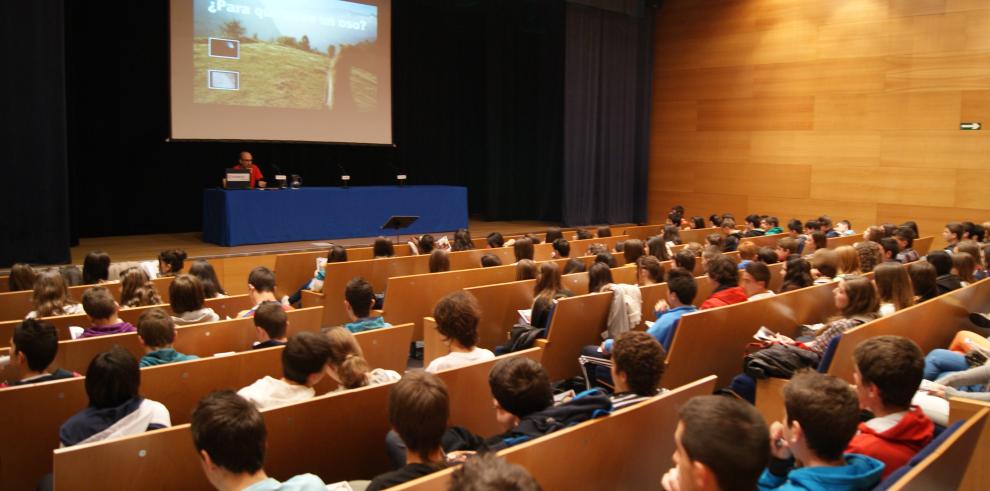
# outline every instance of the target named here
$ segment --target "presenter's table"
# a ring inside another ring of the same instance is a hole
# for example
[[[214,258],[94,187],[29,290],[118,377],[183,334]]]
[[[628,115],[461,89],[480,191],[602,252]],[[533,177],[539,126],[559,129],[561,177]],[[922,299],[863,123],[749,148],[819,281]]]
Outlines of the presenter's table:
[[[203,234],[204,241],[225,246],[265,243],[388,235],[392,232],[379,229],[391,215],[412,215],[421,217],[410,228],[402,230],[403,234],[449,231],[468,227],[467,188],[450,186],[376,186],[372,187],[353,187],[348,189],[324,187],[272,190],[236,190],[208,189],[204,191]]]

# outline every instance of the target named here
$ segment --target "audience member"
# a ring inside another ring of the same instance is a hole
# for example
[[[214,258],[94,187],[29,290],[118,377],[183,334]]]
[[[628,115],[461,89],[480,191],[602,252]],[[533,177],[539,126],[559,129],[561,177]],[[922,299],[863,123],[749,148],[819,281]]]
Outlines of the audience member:
[[[135,332],[135,327],[128,322],[120,320],[118,316],[119,308],[117,303],[105,287],[92,287],[85,291],[82,298],[83,309],[90,319],[91,325],[80,334],[78,338],[83,338],[113,334]]]
[[[517,262],[524,259],[533,260],[534,258],[534,246],[532,240],[525,238],[517,239],[513,245],[514,256]]]
[[[503,247],[505,242],[503,237],[501,233],[497,232],[490,232],[486,237],[486,242],[489,248],[498,248]]]
[[[649,334],[641,331],[628,331],[617,335],[611,351],[612,366],[611,376],[615,389],[611,399],[613,411],[627,407],[657,395],[659,391],[659,384],[664,368],[664,360],[666,353],[657,340]]]
[[[958,277],[959,277],[961,286],[966,286],[976,281],[975,276],[976,264],[973,258],[969,253],[963,252],[956,252],[951,255],[953,266],[953,270]]]
[[[44,317],[79,314],[83,311],[82,305],[72,300],[69,296],[65,280],[59,272],[50,270],[41,273],[36,277],[33,287],[32,301],[34,309],[26,315],[27,319]]]
[[[973,262],[972,282],[980,280],[988,276],[984,267],[984,254],[980,243],[974,240],[967,239],[960,242],[956,247],[954,255],[960,253],[964,253],[969,254]],[[962,271],[958,271],[959,265],[956,263],[957,272],[963,277]]]
[[[562,298],[570,297],[573,293],[562,286],[559,266],[553,262],[543,262],[539,267],[539,273],[534,290],[534,299],[531,309],[531,326],[548,329],[552,310],[557,301]]]
[[[624,242],[623,252],[626,266],[632,267],[636,266],[636,262],[640,257],[645,255],[645,248],[643,242],[638,239],[629,239]]]
[[[338,390],[359,388],[365,386],[381,384],[399,380],[402,376],[395,371],[379,368],[371,369],[363,354],[363,351],[352,333],[343,327],[332,327],[324,330],[324,334],[328,338],[330,350],[327,365],[327,375],[333,380],[339,384]]]
[[[926,261],[915,261],[908,266],[908,270],[915,298],[915,302],[918,303],[938,297],[937,274],[933,265]]]
[[[354,333],[391,326],[380,315],[372,315],[372,309],[375,303],[375,295],[372,285],[363,278],[357,277],[349,281],[345,287],[345,309],[350,322],[344,324],[345,328]]]
[[[723,251],[726,252],[731,252],[736,250],[743,235],[735,228],[735,221],[731,218],[724,218],[721,224],[721,230],[725,235],[725,239]]]
[[[610,269],[606,263],[600,262],[596,262],[589,268],[588,275],[589,279],[588,283],[589,293],[598,293],[604,291],[607,286],[613,284],[614,282]]]
[[[854,248],[859,256],[860,268],[860,273],[869,273],[879,264],[883,263],[883,250],[878,242],[868,241],[862,241],[855,244]]]
[[[570,243],[566,239],[561,237],[557,239],[552,242],[553,254],[552,258],[557,259],[568,258],[570,253]]]
[[[695,267],[696,261],[695,255],[691,251],[683,250],[676,253],[673,257],[674,265],[693,273]]]
[[[12,292],[29,290],[33,289],[35,279],[37,275],[34,270],[30,265],[23,263],[16,263],[11,268],[8,283],[9,291]]]
[[[563,274],[567,274],[585,272],[586,268],[584,262],[577,258],[571,258],[566,262],[564,269]]]
[[[783,229],[779,225],[779,219],[774,216],[769,216],[761,219],[761,226],[765,231],[765,235],[773,235],[783,233]]]
[[[963,225],[957,222],[953,222],[946,225],[942,232],[943,239],[946,243],[945,252],[950,253],[959,241],[963,239]]]
[[[430,253],[429,262],[429,272],[433,273],[450,271],[450,260],[448,251],[440,249],[436,249]]]
[[[252,349],[261,349],[285,345],[287,342],[287,335],[288,319],[287,315],[278,302],[270,301],[266,301],[260,305],[252,319],[256,329],[256,336],[257,342],[252,347]]]
[[[218,321],[219,317],[212,308],[204,306],[205,296],[203,285],[199,278],[190,274],[181,274],[174,279],[169,287],[169,299],[173,314],[172,318],[175,324],[180,325]]]
[[[901,467],[933,438],[934,424],[917,406],[912,405],[912,400],[921,383],[925,364],[921,350],[912,340],[898,336],[877,336],[864,341],[857,346],[853,355],[855,363],[853,376],[860,407],[870,412],[874,417],[859,424],[859,430],[847,447],[846,452],[866,455],[884,462],[883,478]]]
[[[640,286],[647,286],[664,282],[664,273],[663,268],[659,260],[653,256],[642,256],[636,261],[637,277],[637,284]]]
[[[908,271],[899,263],[895,262],[891,264],[886,263],[879,265],[874,271],[874,281],[877,287],[880,303],[880,315],[885,316],[915,304],[914,294]]]
[[[305,331],[296,334],[289,338],[281,354],[283,376],[280,380],[267,375],[252,384],[239,390],[237,394],[254,404],[260,410],[309,399],[315,396],[314,386],[326,375],[326,367],[330,354],[330,343],[325,335]]]
[[[453,243],[451,245],[451,252],[464,251],[474,249],[475,247],[468,229],[461,228],[455,231]]]
[[[236,316],[239,318],[252,317],[260,304],[266,301],[280,301],[275,297],[276,280],[275,273],[264,266],[258,266],[251,270],[248,279],[248,294],[254,306],[253,308],[239,312]],[[282,307],[286,310],[293,310],[292,306],[287,304],[288,299],[286,297],[286,302],[282,302]]]
[[[194,260],[189,269],[189,274],[195,276],[200,279],[204,292],[204,298],[217,298],[226,296],[226,293],[222,287],[220,282],[212,265],[204,260]],[[346,261],[346,251],[345,254],[345,259]]]
[[[861,270],[860,263],[860,256],[855,248],[849,245],[844,245],[834,249],[839,259],[837,279],[850,275],[859,275]]]
[[[88,407],[69,418],[59,429],[59,439],[62,446],[68,447],[80,444],[93,443],[171,426],[170,416],[167,408],[158,402],[139,396],[140,372],[137,360],[124,348],[115,345],[111,350],[97,355],[88,365],[85,378],[85,388],[89,401]]]
[[[936,274],[936,286],[937,294],[940,295],[957,289],[962,287],[961,280],[958,275],[952,273],[953,261],[949,253],[941,250],[937,250],[929,253],[925,260],[935,268]]]
[[[908,263],[916,261],[919,259],[919,255],[913,248],[913,241],[916,237],[912,229],[908,227],[901,226],[901,227],[896,228],[892,237],[897,241],[900,250],[896,256],[897,260],[903,263]]]
[[[749,300],[755,300],[775,296],[774,292],[768,289],[770,278],[770,272],[768,267],[764,264],[760,262],[750,262],[741,272],[740,284]]]
[[[164,303],[160,296],[155,289],[146,272],[141,267],[130,267],[122,272],[120,281],[121,285],[121,304],[126,308],[160,304]]]
[[[851,223],[847,220],[841,220],[836,223],[835,227],[835,231],[838,235],[836,236],[844,236],[853,235],[856,233],[852,230]]]
[[[718,255],[709,260],[705,266],[709,281],[713,284],[714,288],[712,295],[701,304],[700,310],[724,306],[746,301],[747,297],[744,291],[739,285],[739,271],[734,261],[726,256]]]
[[[393,243],[384,237],[377,237],[373,243],[373,258],[387,258],[392,257],[395,255]]]
[[[500,258],[496,255],[491,253],[487,253],[481,256],[481,267],[488,267],[501,266],[502,262]]]
[[[773,248],[767,247],[758,247],[756,253],[756,258],[755,260],[763,263],[768,265],[773,264],[780,262],[777,254]]]
[[[484,453],[467,459],[464,464],[454,471],[451,475],[448,491],[541,491],[541,487],[525,469],[518,465],[509,463],[503,458],[493,453]]]
[[[105,251],[92,251],[85,256],[83,266],[83,284],[97,284],[105,282],[109,279],[110,256]]]
[[[783,281],[780,288],[780,292],[783,293],[814,285],[814,281],[811,275],[811,266],[809,262],[803,258],[795,256],[787,260],[781,270]]]
[[[325,490],[326,486],[320,478],[312,474],[297,475],[284,482],[268,477],[263,468],[265,458],[267,434],[264,419],[256,407],[245,399],[230,391],[219,391],[208,395],[199,401],[192,415],[190,428],[194,445],[201,462],[203,471],[211,485],[220,491],[235,490],[255,491],[272,490],[283,490],[314,491]]]
[[[596,233],[597,238],[605,238],[613,236],[609,226],[605,225],[606,226],[601,226],[597,228]]]
[[[812,269],[811,273],[814,280],[813,284],[823,284],[831,282],[835,278],[838,273],[839,257],[833,250],[827,249],[819,249],[812,254],[810,262]]]
[[[555,241],[563,238],[563,233],[559,227],[549,227],[545,235],[545,239],[544,242],[552,244]]]
[[[745,268],[749,263],[756,259],[757,247],[755,243],[751,242],[743,242],[736,248],[739,253],[740,261],[737,266],[741,270]]]
[[[140,367],[145,367],[198,359],[195,355],[186,355],[178,352],[172,347],[176,336],[175,325],[172,319],[162,308],[152,308],[142,313],[138,319],[137,334],[145,352],[139,362]]]
[[[516,274],[515,279],[517,281],[527,280],[536,278],[537,271],[536,270],[536,263],[530,259],[522,259],[517,261],[515,270]]]
[[[477,325],[480,318],[480,311],[476,299],[472,294],[462,291],[458,291],[447,295],[438,302],[433,311],[433,316],[436,322],[436,328],[449,348],[449,353],[435,359],[426,367],[426,371],[432,373],[457,367],[476,362],[493,359],[494,355],[491,351],[476,346],[478,339]]]
[[[763,418],[753,406],[737,399],[721,396],[708,395],[694,397],[678,409],[678,424],[674,436],[676,448],[673,457],[674,467],[663,476],[662,485],[665,491],[715,490],[754,490],[766,464],[770,449],[768,437],[769,431]]]
[[[186,252],[180,249],[169,249],[161,252],[158,257],[159,269],[159,277],[174,276],[180,273],[184,266],[184,262],[187,257]]]
[[[49,372],[49,367],[55,359],[58,349],[58,334],[56,329],[50,322],[34,319],[26,319],[15,327],[10,343],[10,363],[18,368],[19,379],[9,383],[10,387],[70,378],[80,375],[60,368]]]
[[[824,489],[839,489],[855,491],[872,489],[880,480],[884,467],[882,462],[864,455],[843,453],[856,432],[859,421],[859,404],[853,391],[846,382],[837,378],[813,372],[803,372],[794,376],[783,389],[786,417],[785,422],[775,422],[770,426],[771,460],[759,481],[759,490]],[[801,462],[801,467],[795,467],[796,462]]]
[[[326,258],[317,258],[316,265],[312,278],[302,285],[296,292],[289,296],[288,303],[298,307],[300,304],[303,290],[308,290],[319,293],[322,291],[326,275],[326,263],[347,262],[347,251],[343,246],[337,245],[331,245],[328,251]]]

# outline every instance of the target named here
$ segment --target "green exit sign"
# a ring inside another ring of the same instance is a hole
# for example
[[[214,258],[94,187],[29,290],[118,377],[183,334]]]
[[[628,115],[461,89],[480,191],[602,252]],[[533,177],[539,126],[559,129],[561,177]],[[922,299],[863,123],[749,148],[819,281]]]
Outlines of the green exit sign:
[[[981,122],[966,122],[960,124],[960,130],[981,130],[982,126]]]

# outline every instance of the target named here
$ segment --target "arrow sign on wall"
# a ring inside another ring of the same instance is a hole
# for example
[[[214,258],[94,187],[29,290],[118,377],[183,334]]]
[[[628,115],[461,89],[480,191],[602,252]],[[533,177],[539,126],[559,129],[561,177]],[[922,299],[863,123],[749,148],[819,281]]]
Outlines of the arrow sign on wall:
[[[982,128],[982,124],[979,122],[971,122],[967,123],[961,123],[960,126],[960,130],[979,130]]]

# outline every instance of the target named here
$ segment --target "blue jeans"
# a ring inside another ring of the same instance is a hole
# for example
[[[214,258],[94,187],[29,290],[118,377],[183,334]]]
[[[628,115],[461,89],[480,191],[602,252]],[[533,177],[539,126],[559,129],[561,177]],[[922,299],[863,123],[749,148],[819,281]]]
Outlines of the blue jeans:
[[[612,386],[614,383],[611,376],[611,372],[608,368],[598,365],[587,363],[585,366],[589,380],[587,381],[590,387],[603,387],[602,382]],[[581,354],[585,356],[603,359],[610,359],[609,355],[602,353],[598,351],[599,345],[588,345],[583,348]]]
[[[951,373],[961,371],[967,370],[969,367],[963,355],[957,352],[945,349],[934,349],[925,357],[924,379],[935,381]]]

